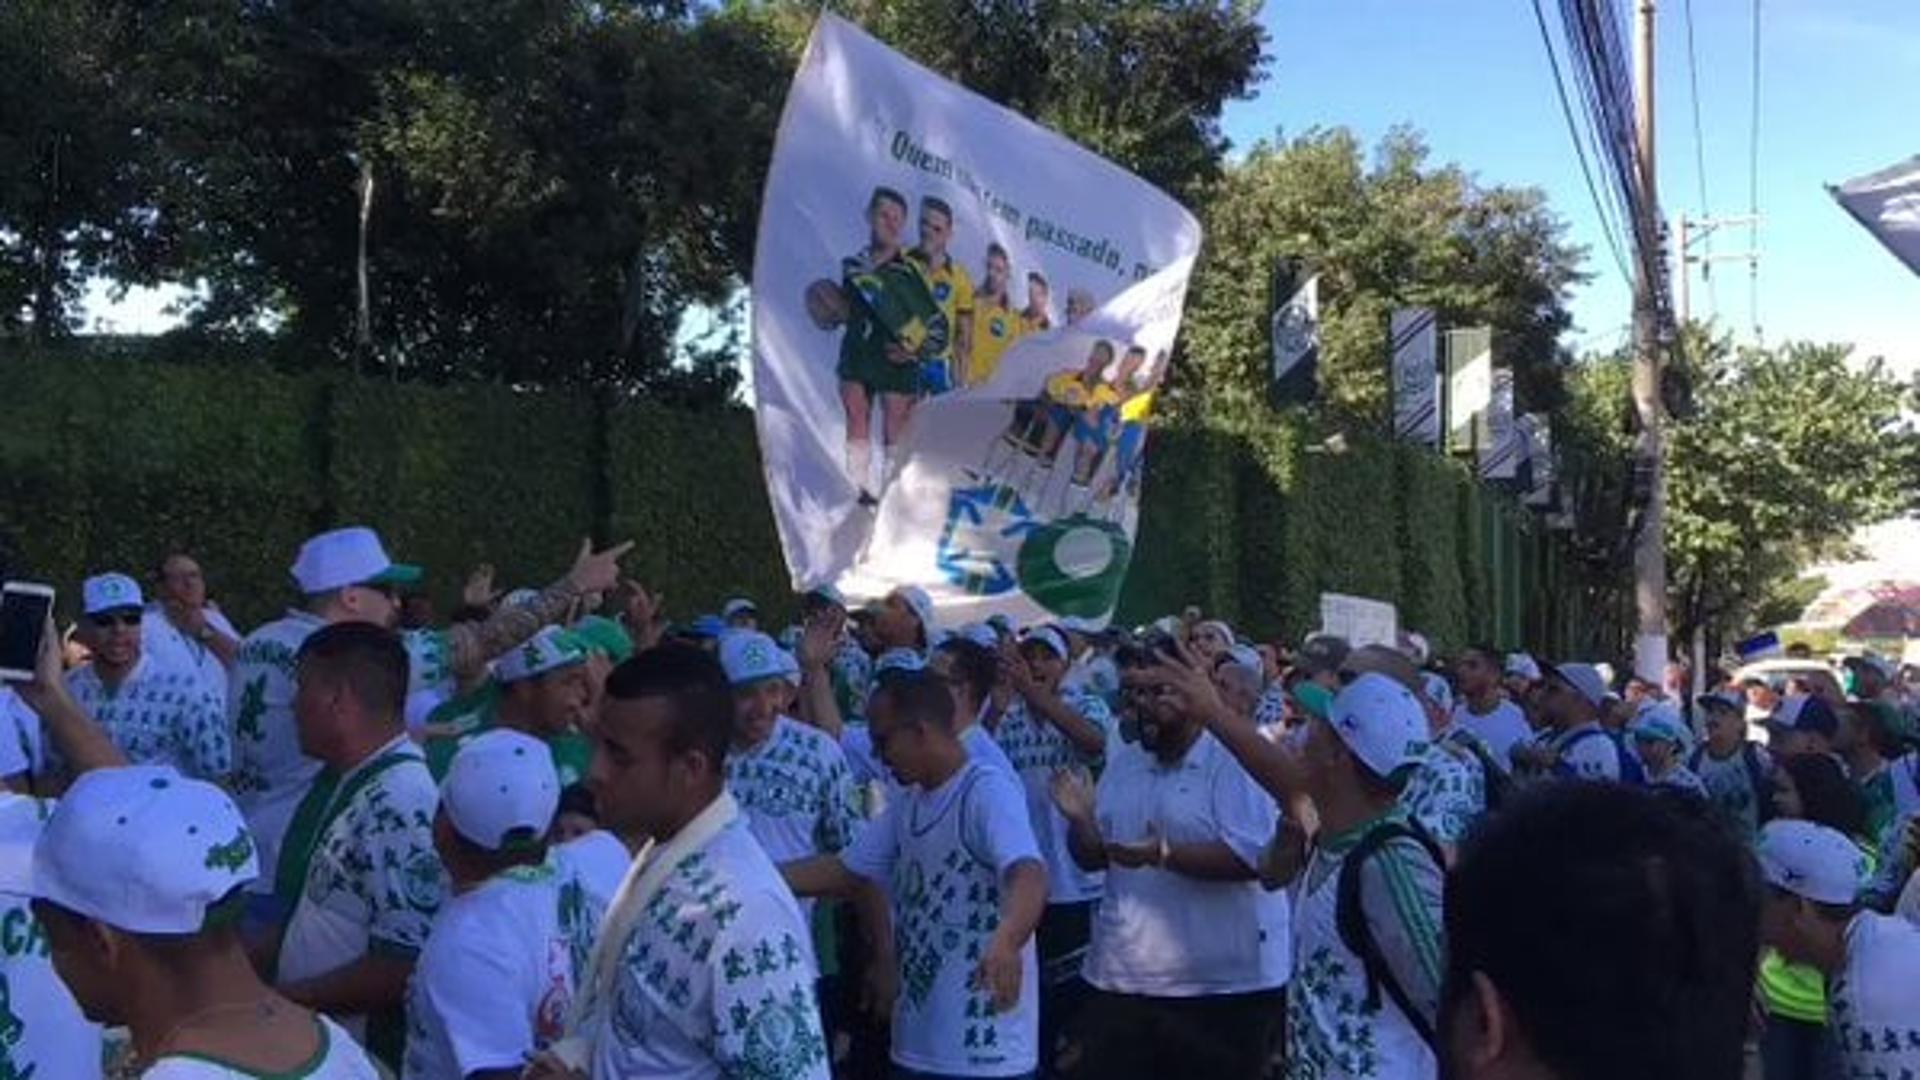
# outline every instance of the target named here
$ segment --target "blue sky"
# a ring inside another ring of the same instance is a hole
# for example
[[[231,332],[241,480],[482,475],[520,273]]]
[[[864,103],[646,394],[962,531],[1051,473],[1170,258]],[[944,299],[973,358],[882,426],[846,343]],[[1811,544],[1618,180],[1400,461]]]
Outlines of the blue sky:
[[[1529,0],[1270,0],[1261,18],[1271,33],[1272,70],[1256,99],[1229,107],[1225,126],[1237,144],[1318,126],[1347,126],[1371,143],[1395,124],[1410,124],[1425,133],[1437,161],[1456,161],[1487,183],[1539,186],[1571,226],[1571,238],[1589,248],[1588,268],[1596,276],[1575,296],[1576,345],[1609,348],[1624,339],[1630,293],[1607,251],[1567,133]],[[1890,165],[1920,150],[1920,3],[1915,0],[1763,0],[1758,202],[1762,213],[1759,307],[1764,337],[1851,341],[1911,369],[1920,368],[1920,281],[1834,204],[1822,186]],[[1717,216],[1744,213],[1748,204],[1751,17],[1749,0],[1693,0],[1709,206]],[[1668,215],[1700,213],[1682,0],[1659,0],[1658,160],[1662,204]],[[1718,316],[1745,341],[1750,321],[1746,266],[1728,263],[1715,267]],[[1714,310],[1696,277],[1692,295],[1696,317]],[[1719,251],[1747,249],[1741,233],[1717,241]],[[1544,0],[1550,28],[1558,35],[1557,3]]]

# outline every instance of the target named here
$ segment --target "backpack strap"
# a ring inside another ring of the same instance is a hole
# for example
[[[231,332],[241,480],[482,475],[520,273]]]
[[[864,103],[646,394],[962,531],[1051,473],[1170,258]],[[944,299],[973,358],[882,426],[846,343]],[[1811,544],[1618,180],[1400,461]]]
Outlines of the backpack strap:
[[[1763,824],[1772,818],[1772,801],[1769,795],[1768,768],[1762,763],[1758,746],[1750,741],[1743,741],[1741,751],[1742,758],[1755,799],[1756,819]]]
[[[1425,829],[1412,821],[1383,823],[1368,831],[1343,860],[1337,885],[1336,908],[1336,929],[1343,943],[1361,962],[1367,982],[1366,1008],[1379,1009],[1382,989],[1423,1040],[1438,1052],[1435,1028],[1413,1002],[1393,974],[1374,937],[1361,902],[1362,865],[1394,838],[1406,837],[1416,841],[1438,869],[1446,867],[1438,844]]]

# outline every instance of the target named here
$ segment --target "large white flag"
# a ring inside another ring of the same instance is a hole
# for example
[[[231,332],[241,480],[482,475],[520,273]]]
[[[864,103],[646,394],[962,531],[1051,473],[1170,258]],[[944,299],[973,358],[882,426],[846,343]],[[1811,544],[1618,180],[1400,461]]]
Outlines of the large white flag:
[[[1834,198],[1900,260],[1920,275],[1920,155],[1885,169],[1829,188]]]
[[[1110,616],[1131,558],[1149,409],[1171,352],[1201,232],[1196,219],[1168,196],[1111,163],[907,60],[840,18],[819,19],[785,105],[763,203],[752,286],[756,419],[770,497],[795,588],[833,582],[858,599],[907,583],[927,587],[946,626],[1002,612],[1021,622],[1072,616],[1099,622]]]

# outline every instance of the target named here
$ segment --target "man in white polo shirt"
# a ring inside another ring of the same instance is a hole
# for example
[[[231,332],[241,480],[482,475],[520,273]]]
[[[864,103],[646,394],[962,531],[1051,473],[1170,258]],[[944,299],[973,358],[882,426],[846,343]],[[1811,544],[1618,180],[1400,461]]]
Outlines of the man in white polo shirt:
[[[333,1016],[388,1065],[398,1065],[404,1033],[404,992],[432,920],[443,903],[448,883],[432,841],[439,796],[417,747],[406,734],[402,717],[408,660],[397,634],[359,621],[325,626],[303,642],[296,663],[299,750],[321,762],[323,769],[297,807],[280,851],[274,886],[281,905],[290,911],[277,951],[276,982],[287,997]]]
[[[1095,992],[1082,1014],[1079,1075],[1113,1078],[1188,1076],[1254,1080],[1262,1075],[1282,1018],[1291,947],[1286,899],[1258,882],[1260,855],[1277,827],[1277,806],[1203,724],[1191,703],[1168,687],[1143,653],[1123,656],[1121,678],[1138,723],[1138,743],[1112,739],[1096,791],[1081,774],[1062,771],[1051,787],[1068,826],[1071,855],[1081,869],[1105,871],[1104,893],[1095,910],[1083,974]]]
[[[213,780],[225,778],[232,766],[232,747],[222,701],[193,670],[162,665],[142,652],[143,601],[137,584],[125,574],[109,573],[88,578],[83,585],[84,639],[93,653],[92,661],[67,675],[68,690],[81,709],[97,721],[133,764],[168,764],[191,776]],[[60,773],[57,763],[48,772]]]
[[[243,885],[259,871],[256,852],[238,809],[222,791],[163,766],[94,769],[77,780],[48,820],[35,848],[33,869],[34,907],[51,941],[54,965],[88,1016],[103,1023],[127,1026],[146,1080],[294,1075],[322,1080],[373,1080],[379,1074],[343,1029],[263,986],[249,964],[237,929],[244,903]]]
[[[409,1034],[403,1076],[411,1080],[458,1080],[518,1077],[527,1060],[562,1037],[576,987],[584,976],[600,919],[625,870],[595,881],[546,838],[559,803],[560,783],[545,743],[518,730],[498,729],[476,735],[456,753],[444,784],[433,836],[455,892],[434,922],[408,992]]]
[[[293,710],[295,657],[306,638],[329,623],[360,622],[391,628],[398,623],[397,587],[419,580],[420,568],[391,561],[375,532],[363,527],[347,527],[316,535],[303,545],[291,573],[306,605],[258,628],[243,642],[233,670],[228,708],[235,742],[234,795],[247,816],[266,865],[277,866],[281,840],[294,810],[320,771],[321,764],[300,751]],[[567,576],[518,605],[502,604],[485,622],[406,634],[410,691],[478,681],[492,660],[528,639],[543,625],[559,621],[578,596],[611,590],[618,582],[618,559],[632,544],[623,544],[595,554],[584,545]],[[259,906],[268,920],[284,919],[287,913]]]
[[[1862,910],[1855,900],[1868,877],[1867,860],[1852,840],[1835,830],[1803,820],[1779,820],[1762,827],[1757,852],[1769,894],[1762,908],[1761,939],[1789,960],[1814,966],[1827,977],[1830,1024],[1843,1075],[1850,1077],[1920,1077],[1920,927],[1898,917]]]
[[[196,672],[224,704],[228,691],[228,676],[242,637],[220,609],[208,600],[206,580],[198,561],[183,553],[173,553],[162,560],[155,573],[156,596],[147,606],[142,632],[146,652],[168,666]]]

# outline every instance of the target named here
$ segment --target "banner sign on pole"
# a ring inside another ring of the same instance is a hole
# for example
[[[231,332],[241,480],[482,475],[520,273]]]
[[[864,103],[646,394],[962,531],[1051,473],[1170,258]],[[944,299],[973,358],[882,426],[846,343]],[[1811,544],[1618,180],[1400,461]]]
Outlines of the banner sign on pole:
[[[1448,451],[1454,453],[1470,453],[1489,443],[1486,427],[1486,416],[1492,393],[1492,335],[1490,327],[1449,330],[1444,336],[1448,381],[1447,408]]]
[[[1550,507],[1553,503],[1554,486],[1557,481],[1557,464],[1554,457],[1550,414],[1533,413],[1522,416],[1528,441],[1526,452],[1530,473],[1530,486],[1524,498],[1525,505],[1537,508]]]
[[[1397,608],[1391,603],[1338,593],[1322,593],[1320,598],[1321,632],[1340,636],[1354,647],[1376,644],[1395,648],[1398,638]]]
[[[1392,311],[1389,322],[1394,402],[1394,432],[1397,439],[1437,448],[1440,432],[1439,393],[1437,367],[1439,343],[1437,316],[1431,308],[1409,308]]]
[[[1480,478],[1487,480],[1512,480],[1516,478],[1524,446],[1515,418],[1513,394],[1513,373],[1511,369],[1497,368],[1492,371],[1492,391],[1486,413],[1487,441],[1479,446],[1478,462]]]
[[[1273,288],[1274,306],[1270,321],[1271,379],[1271,399],[1276,406],[1305,404],[1317,398],[1319,382],[1320,322],[1318,274],[1305,275],[1299,258],[1283,258],[1276,265]]]
[[[1075,616],[1099,625],[1111,616],[1132,555],[1151,401],[1167,367],[1202,230],[1194,217],[1166,194],[1085,149],[913,63],[839,17],[822,15],[800,63],[780,124],[761,212],[751,294],[756,425],[774,516],[795,589],[831,582],[858,600],[910,584],[927,588],[943,626],[1004,614],[1022,623]]]

